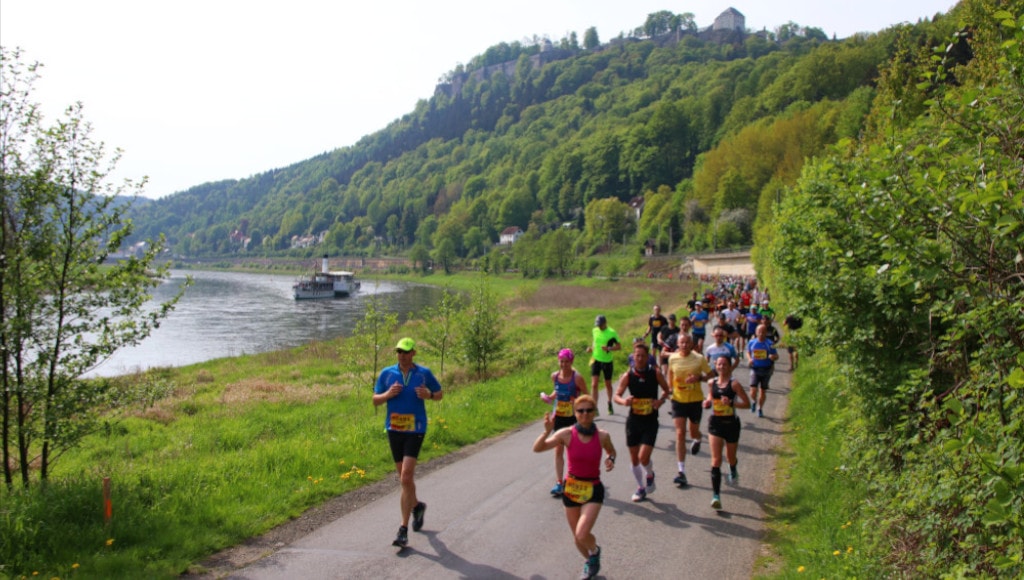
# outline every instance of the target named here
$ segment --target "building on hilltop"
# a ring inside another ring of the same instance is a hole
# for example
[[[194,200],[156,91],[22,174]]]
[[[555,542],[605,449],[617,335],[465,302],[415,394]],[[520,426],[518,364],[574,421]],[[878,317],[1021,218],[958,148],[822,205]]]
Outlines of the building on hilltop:
[[[734,8],[730,7],[718,16],[713,23],[712,30],[723,30],[744,32],[746,30],[745,21],[745,16]]]

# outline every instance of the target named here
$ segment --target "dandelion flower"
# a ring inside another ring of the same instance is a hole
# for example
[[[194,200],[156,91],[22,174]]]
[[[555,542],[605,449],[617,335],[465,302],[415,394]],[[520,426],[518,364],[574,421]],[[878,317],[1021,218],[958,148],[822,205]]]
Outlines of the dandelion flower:
[[[805,567],[803,566],[799,566],[797,570],[798,573],[802,573],[805,571]]]
[[[106,546],[110,546],[114,543],[114,539],[112,538],[106,540]]]
[[[852,546],[848,546],[847,551],[847,553],[852,553],[854,550]]]
[[[80,565],[78,564],[80,563],[75,563],[72,565],[72,569],[78,569]]]
[[[837,556],[840,555],[840,551],[839,550],[835,550],[833,553],[833,556]]]

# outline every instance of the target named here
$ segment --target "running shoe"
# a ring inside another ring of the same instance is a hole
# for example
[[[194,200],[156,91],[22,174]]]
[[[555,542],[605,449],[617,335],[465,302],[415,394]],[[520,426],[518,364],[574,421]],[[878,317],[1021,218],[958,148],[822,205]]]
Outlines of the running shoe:
[[[404,526],[400,526],[397,534],[395,539],[391,545],[403,548],[407,546],[408,542],[408,529]]]
[[[679,472],[677,476],[673,480],[674,484],[675,484],[681,488],[684,488],[688,486],[687,478],[683,472]]]
[[[727,477],[727,482],[732,485],[736,485],[738,482],[739,476],[737,468],[731,468],[729,473]]]
[[[646,491],[644,487],[639,487],[636,492],[632,496],[632,502],[638,502],[643,501],[646,497]]]
[[[646,493],[653,493],[656,489],[655,478],[655,474],[649,474],[646,479]]]
[[[759,409],[757,413],[759,418],[763,418],[764,417],[763,410],[761,409]]]
[[[552,496],[559,497],[563,494],[564,490],[564,485],[562,482],[558,482],[553,487],[550,492]]]
[[[601,550],[599,545],[595,554],[589,556],[586,561],[580,577],[581,580],[590,580],[597,576],[597,575],[600,570],[600,556]]]
[[[607,405],[609,415],[613,415],[614,413],[612,402],[609,401]]]
[[[719,495],[715,494],[712,499],[711,503],[711,507],[716,510],[722,510],[722,504]]]
[[[751,403],[751,412],[754,413],[757,411],[757,404],[755,403]]]
[[[413,525],[412,527],[414,531],[418,531],[423,528],[425,511],[427,506],[424,502],[418,502],[412,511],[413,519]]]
[[[695,456],[699,453],[701,446],[701,439],[697,438],[692,441],[690,448],[690,453]]]

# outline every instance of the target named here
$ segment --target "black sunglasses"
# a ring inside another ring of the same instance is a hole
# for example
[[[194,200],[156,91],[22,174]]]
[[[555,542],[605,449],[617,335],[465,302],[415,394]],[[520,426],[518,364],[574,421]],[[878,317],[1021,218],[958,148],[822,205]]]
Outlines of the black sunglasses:
[[[410,350],[396,349],[396,352],[399,354],[407,354],[413,351]]]
[[[577,413],[582,413],[586,414],[589,413],[593,413],[595,410],[595,408],[579,408],[574,410]]]

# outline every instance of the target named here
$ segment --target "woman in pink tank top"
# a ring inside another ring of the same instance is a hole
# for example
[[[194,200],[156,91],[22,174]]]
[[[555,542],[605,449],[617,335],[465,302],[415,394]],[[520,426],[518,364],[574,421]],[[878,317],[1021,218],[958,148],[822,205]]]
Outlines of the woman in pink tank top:
[[[566,450],[568,474],[565,480],[562,498],[568,523],[573,533],[576,547],[585,558],[582,578],[592,578],[599,573],[601,550],[592,531],[604,500],[605,491],[600,479],[601,458],[606,451],[607,455],[604,461],[606,471],[611,471],[615,466],[616,452],[608,432],[598,428],[594,422],[596,411],[596,402],[591,395],[580,395],[574,402],[576,424],[553,432],[554,419],[549,411],[544,417],[544,432],[535,442],[533,448],[534,452],[544,452],[562,445]]]

